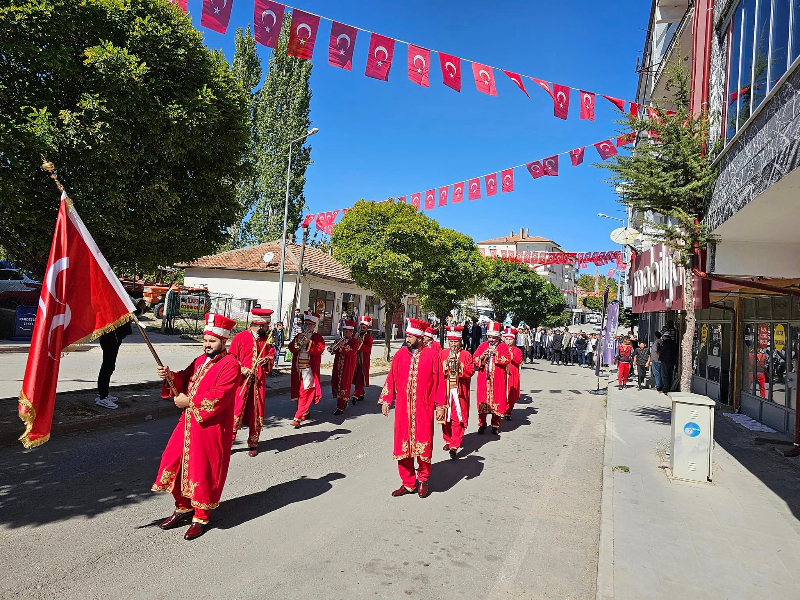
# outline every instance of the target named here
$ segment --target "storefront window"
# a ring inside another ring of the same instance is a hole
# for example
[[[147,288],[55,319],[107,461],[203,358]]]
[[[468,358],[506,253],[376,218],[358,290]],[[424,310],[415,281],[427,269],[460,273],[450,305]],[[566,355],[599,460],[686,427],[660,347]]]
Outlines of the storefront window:
[[[722,345],[722,338],[723,328],[722,324],[714,324],[709,326],[710,330],[707,340],[707,362],[708,360],[707,376],[708,380],[716,383],[720,383],[721,367]]]
[[[788,0],[773,0],[772,25],[772,33],[770,43],[770,62],[769,89],[771,90],[786,71],[788,66],[788,54],[790,15],[790,8]]]
[[[743,298],[743,314],[744,318],[753,318],[756,316],[755,311],[755,298]]]
[[[791,409],[796,409],[796,395],[797,375],[798,353],[798,339],[800,332],[798,325],[789,325],[789,346],[791,351],[788,362],[789,373],[787,376],[787,403]]]
[[[772,318],[777,319],[789,319],[789,296],[777,296],[772,299]]]
[[[751,395],[755,393],[755,375],[756,327],[755,323],[746,323],[744,326],[742,361],[742,390]]]
[[[762,297],[757,299],[757,317],[760,319],[771,319],[771,297]]]
[[[773,347],[769,357],[769,369],[772,380],[771,388],[772,392],[772,402],[786,406],[786,375],[787,365],[786,361],[787,339],[787,325],[783,323],[774,324],[773,333]]]
[[[770,383],[769,372],[771,348],[771,331],[770,324],[761,322],[757,324],[756,341],[757,349],[755,359],[755,364],[756,394],[763,399],[770,399],[769,389]]]
[[[695,372],[699,377],[706,378],[707,376],[707,346],[709,329],[709,325],[706,323],[702,323],[696,328],[695,343]],[[697,334],[699,329],[699,337]]]

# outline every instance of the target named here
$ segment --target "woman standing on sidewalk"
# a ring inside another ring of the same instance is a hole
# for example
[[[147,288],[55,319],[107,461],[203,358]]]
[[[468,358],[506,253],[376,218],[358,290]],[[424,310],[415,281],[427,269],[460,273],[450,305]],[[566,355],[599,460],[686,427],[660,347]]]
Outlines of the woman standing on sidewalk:
[[[631,365],[633,361],[633,349],[630,343],[630,338],[626,335],[616,350],[615,362],[618,367],[618,389],[624,389],[627,385],[627,381],[630,374]]]

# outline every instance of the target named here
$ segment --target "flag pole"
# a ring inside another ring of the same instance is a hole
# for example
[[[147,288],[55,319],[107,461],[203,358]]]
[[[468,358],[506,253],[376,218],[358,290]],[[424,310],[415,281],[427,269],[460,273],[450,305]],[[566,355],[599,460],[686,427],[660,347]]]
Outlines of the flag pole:
[[[53,180],[59,191],[65,194],[65,188],[58,179],[57,172],[54,164],[46,159],[45,155],[41,155],[42,161],[41,169],[48,173]],[[135,315],[131,313],[131,320],[135,323],[159,367],[164,367],[156,351],[148,337],[144,328],[143,328]],[[173,395],[177,397],[178,393],[171,376],[169,376],[166,381]]]

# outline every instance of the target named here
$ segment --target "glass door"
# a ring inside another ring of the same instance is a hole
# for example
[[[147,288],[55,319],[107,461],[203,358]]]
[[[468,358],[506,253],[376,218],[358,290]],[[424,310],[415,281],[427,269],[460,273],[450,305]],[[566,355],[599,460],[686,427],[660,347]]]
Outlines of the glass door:
[[[786,377],[786,403],[790,409],[796,409],[796,394],[797,378],[798,356],[798,340],[800,337],[800,324],[796,323],[790,323],[788,328],[789,332],[788,344],[786,354],[786,366],[787,370]]]

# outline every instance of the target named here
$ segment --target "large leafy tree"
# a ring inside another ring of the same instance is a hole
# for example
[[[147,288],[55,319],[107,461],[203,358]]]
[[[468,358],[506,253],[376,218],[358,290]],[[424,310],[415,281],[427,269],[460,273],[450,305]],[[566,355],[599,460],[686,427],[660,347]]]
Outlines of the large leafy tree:
[[[537,326],[544,323],[547,318],[561,314],[568,307],[562,291],[555,285],[547,281],[523,263],[487,258],[486,263],[489,269],[489,275],[486,281],[484,295],[491,304],[497,320],[502,321],[511,314],[515,321],[524,321],[531,326]]]
[[[683,305],[686,312],[686,324],[681,345],[682,356],[681,389],[688,392],[691,386],[692,346],[695,329],[694,288],[691,284],[691,275],[697,251],[706,247],[714,239],[709,229],[702,221],[707,212],[717,174],[708,147],[708,123],[705,113],[696,118],[689,113],[690,75],[680,62],[671,62],[668,66],[667,90],[671,90],[671,96],[656,102],[657,119],[632,118],[626,124],[635,131],[651,131],[650,140],[639,143],[631,155],[620,154],[600,166],[611,170],[610,184],[623,191],[620,201],[643,215],[656,213],[667,217],[666,222],[645,221],[645,230],[652,241],[662,243],[676,252],[678,264],[686,270],[688,284],[683,286]]]
[[[613,278],[609,278],[603,275],[597,275],[593,276],[586,274],[582,274],[576,280],[576,285],[582,290],[588,292],[603,292],[607,286],[610,288],[609,299],[610,300],[616,297],[617,287],[617,282]],[[602,310],[603,302],[603,297],[587,297],[581,298],[581,302],[587,309],[598,311]]]
[[[249,135],[247,97],[221,54],[204,48],[202,37],[178,7],[162,0],[13,0],[0,5],[0,212],[0,238],[13,256],[39,275],[44,271],[58,206],[57,193],[51,181],[39,170],[42,153],[59,168],[61,179],[102,251],[113,265],[151,269],[160,264],[191,260],[210,251],[224,239],[237,214],[236,187],[242,176]]]
[[[417,288],[423,280],[435,250],[431,229],[436,223],[409,205],[389,202],[379,203],[360,200],[347,212],[341,222],[335,225],[331,238],[334,257],[349,268],[354,281],[360,286],[375,293],[385,305],[385,327],[387,332],[391,330],[392,315],[401,309],[404,296]],[[387,361],[390,356],[390,336],[386,335],[384,357]]]

